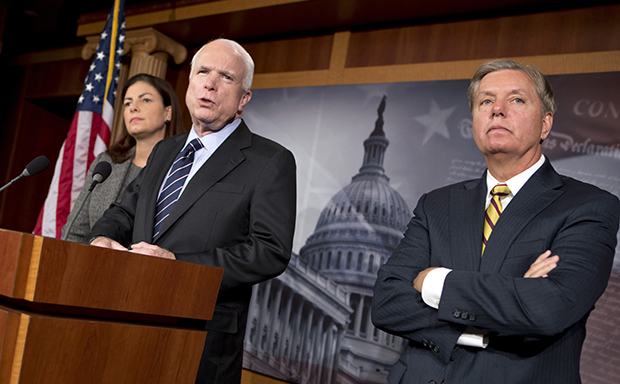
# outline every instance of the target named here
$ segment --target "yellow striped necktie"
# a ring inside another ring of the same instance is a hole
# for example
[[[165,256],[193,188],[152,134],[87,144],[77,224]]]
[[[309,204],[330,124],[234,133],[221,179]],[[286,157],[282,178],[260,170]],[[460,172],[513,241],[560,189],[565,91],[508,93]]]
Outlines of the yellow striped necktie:
[[[483,238],[482,253],[483,255],[486,245],[486,244],[497,221],[502,213],[503,208],[500,200],[507,196],[511,193],[509,187],[505,184],[496,184],[491,191],[492,198],[486,211],[483,229]]]

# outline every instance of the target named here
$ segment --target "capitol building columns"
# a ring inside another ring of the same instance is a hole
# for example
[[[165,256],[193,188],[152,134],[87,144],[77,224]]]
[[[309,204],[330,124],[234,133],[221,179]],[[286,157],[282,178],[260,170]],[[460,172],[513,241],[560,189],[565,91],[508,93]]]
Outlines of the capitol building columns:
[[[335,377],[333,371],[337,365],[338,334],[342,333],[351,312],[346,303],[346,294],[331,282],[327,281],[299,259],[298,255],[293,254],[290,267],[282,276],[265,282],[254,287],[248,318],[245,347],[244,366],[248,369],[255,369],[284,380],[294,380],[300,383],[332,383]],[[305,282],[307,287],[300,287],[299,282]],[[317,291],[317,286],[322,286],[322,290]]]

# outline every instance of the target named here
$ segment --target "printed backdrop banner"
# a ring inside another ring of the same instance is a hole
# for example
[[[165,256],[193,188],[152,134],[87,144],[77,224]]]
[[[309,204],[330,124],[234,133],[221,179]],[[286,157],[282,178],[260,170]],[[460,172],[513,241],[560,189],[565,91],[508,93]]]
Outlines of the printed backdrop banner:
[[[243,116],[252,131],[281,143],[295,154],[298,170],[298,201],[297,224],[291,263],[284,275],[255,287],[246,331],[244,367],[290,382],[301,383],[385,383],[387,374],[402,350],[404,341],[375,329],[370,320],[370,303],[376,272],[394,250],[421,195],[433,189],[467,179],[479,178],[487,167],[472,138],[472,121],[466,94],[469,80],[312,87],[256,90]],[[543,151],[559,173],[591,183],[620,196],[620,98],[616,90],[620,88],[620,73],[606,73],[550,76],[558,106],[551,133],[543,146]],[[617,248],[612,276],[607,291],[590,317],[581,366],[583,383],[590,384],[614,382],[620,375],[620,309],[620,259]]]

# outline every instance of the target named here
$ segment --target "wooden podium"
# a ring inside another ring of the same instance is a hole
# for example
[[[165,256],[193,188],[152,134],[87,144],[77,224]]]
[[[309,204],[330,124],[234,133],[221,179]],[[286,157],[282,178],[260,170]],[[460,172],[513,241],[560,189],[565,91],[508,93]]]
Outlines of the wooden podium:
[[[194,383],[206,335],[203,330],[205,320],[211,319],[223,273],[222,269],[89,246],[0,229],[0,384],[135,384]]]

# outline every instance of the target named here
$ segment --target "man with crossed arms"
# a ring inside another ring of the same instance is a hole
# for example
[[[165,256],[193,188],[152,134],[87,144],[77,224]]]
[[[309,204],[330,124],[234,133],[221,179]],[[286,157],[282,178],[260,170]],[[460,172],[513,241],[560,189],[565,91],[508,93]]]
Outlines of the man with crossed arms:
[[[374,289],[372,316],[374,325],[385,331],[405,338],[409,343],[388,377],[390,383],[424,384],[539,383],[580,383],[579,363],[587,319],[597,300],[605,290],[615,256],[620,210],[618,198],[591,185],[557,174],[542,152],[542,143],[551,131],[555,106],[551,85],[538,69],[508,60],[495,60],[482,65],[472,79],[468,93],[473,119],[473,138],[485,158],[487,169],[481,179],[465,181],[429,192],[421,197],[403,239],[394,253],[380,269]]]

